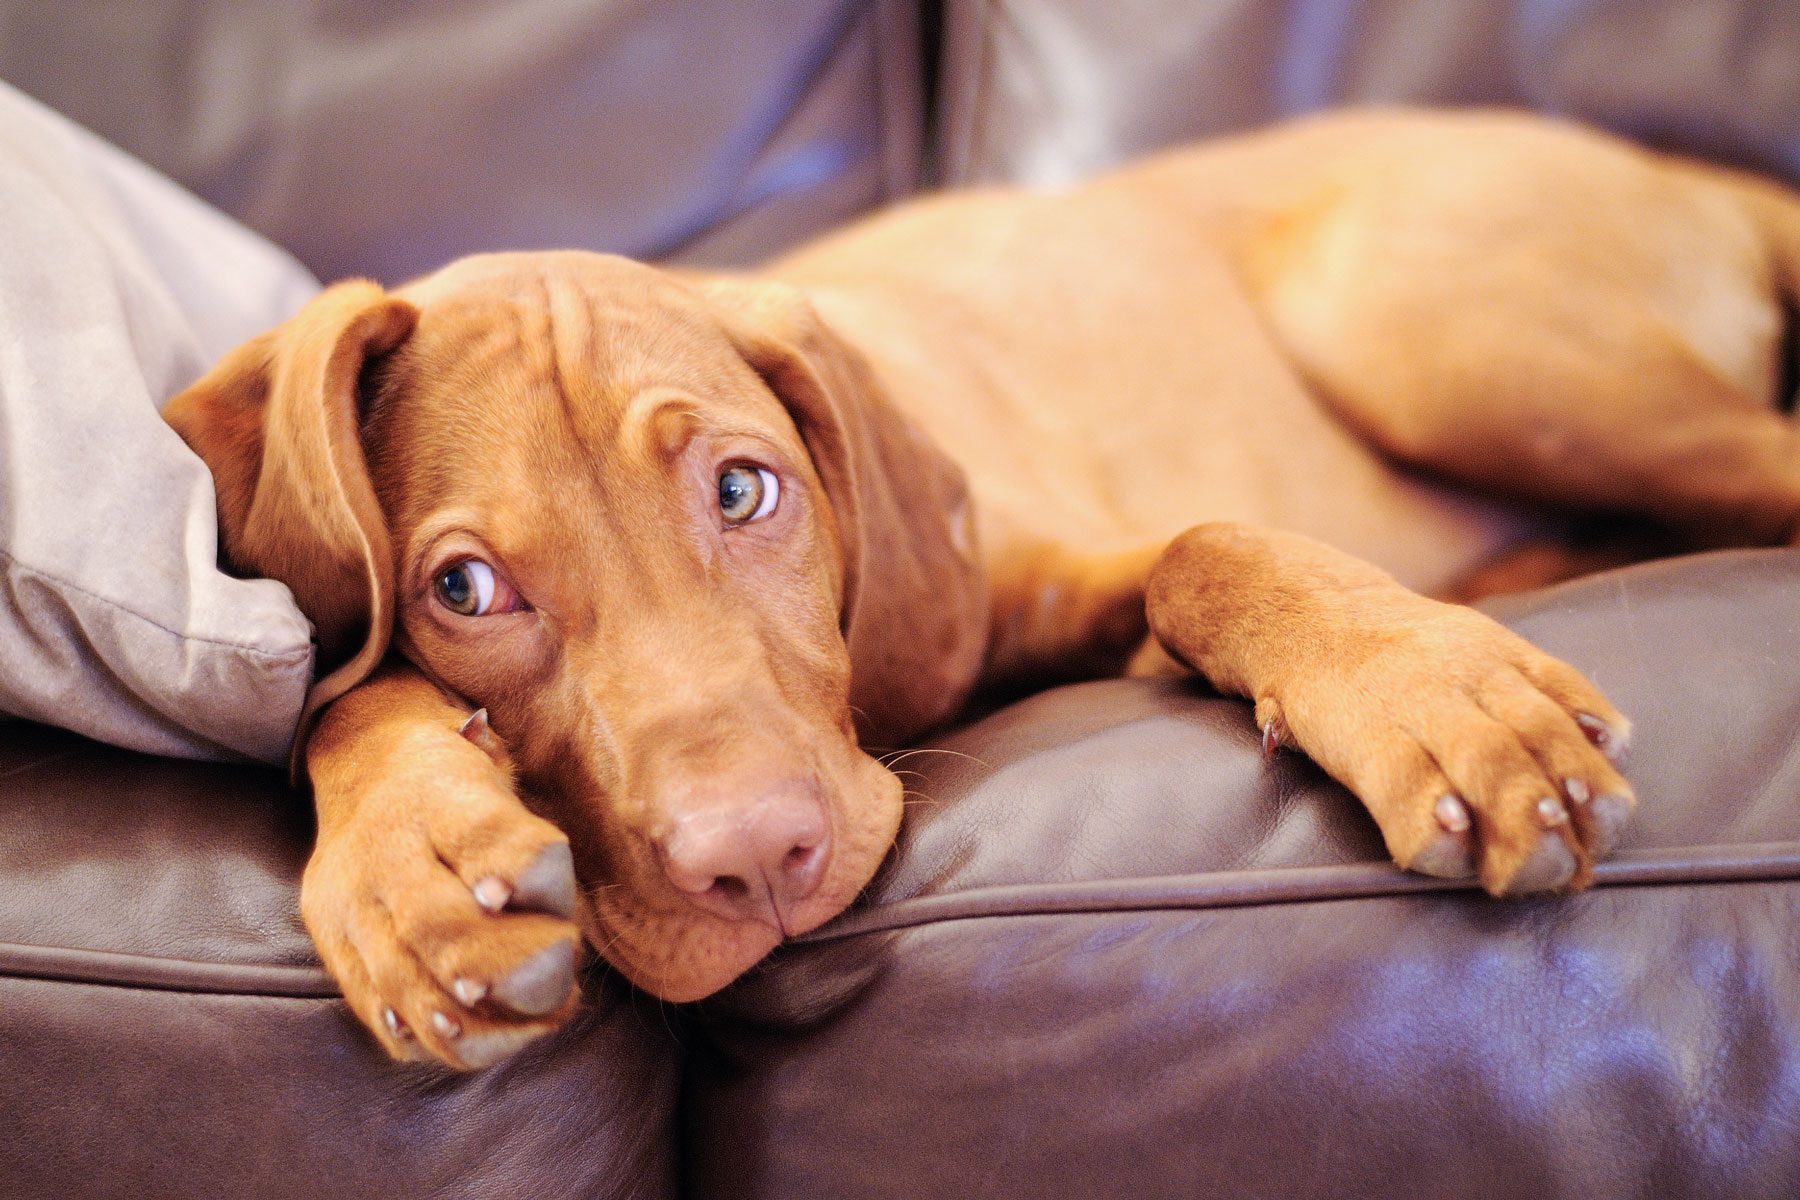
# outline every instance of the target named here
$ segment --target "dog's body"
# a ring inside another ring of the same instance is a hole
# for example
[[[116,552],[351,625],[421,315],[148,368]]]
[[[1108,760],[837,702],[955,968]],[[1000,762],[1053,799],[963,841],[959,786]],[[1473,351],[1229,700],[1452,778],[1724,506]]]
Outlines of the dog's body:
[[[291,324],[238,352],[167,410],[217,475],[226,549],[235,566],[289,581],[336,667],[316,688],[307,762],[320,805],[320,844],[302,897],[308,921],[349,999],[392,1051],[478,1066],[552,1026],[569,1006],[575,928],[640,986],[682,1000],[722,987],[781,939],[841,911],[880,863],[900,819],[900,785],[856,745],[895,745],[953,717],[973,691],[1185,664],[1255,702],[1267,745],[1296,744],[1364,799],[1400,863],[1510,893],[1580,886],[1633,804],[1611,762],[1628,725],[1587,681],[1469,610],[1428,600],[1546,526],[1535,505],[1641,513],[1713,542],[1784,542],[1800,516],[1800,454],[1777,406],[1784,296],[1800,285],[1800,205],[1772,186],[1650,156],[1598,135],[1514,116],[1372,113],[1332,117],[1156,159],[1065,194],[978,193],[926,199],[810,245],[751,278],[676,276],[600,255],[517,255],[468,259],[389,297],[369,284],[332,288]],[[1538,557],[1543,581],[1575,567]]]
[[[1655,404],[1699,369],[1747,404],[1773,412],[1782,313],[1770,275],[1769,239],[1734,197],[1607,138],[1512,115],[1349,114],[1167,154],[1086,186],[1076,196],[958,195],[913,206],[810,246],[767,270],[803,288],[825,323],[872,358],[889,392],[968,472],[990,557],[1016,538],[1104,553],[1168,540],[1202,517],[1292,528],[1383,566],[1410,588],[1438,593],[1535,525],[1516,504],[1525,499],[1641,511],[1644,495],[1600,494],[1587,466],[1570,471],[1584,419],[1609,443],[1647,441]],[[1397,459],[1505,499],[1492,502],[1394,470]],[[1517,427],[1527,418],[1543,422],[1544,439],[1532,445]],[[1448,411],[1447,428],[1417,428],[1435,410]],[[1786,528],[1766,524],[1750,532],[1779,538]]]

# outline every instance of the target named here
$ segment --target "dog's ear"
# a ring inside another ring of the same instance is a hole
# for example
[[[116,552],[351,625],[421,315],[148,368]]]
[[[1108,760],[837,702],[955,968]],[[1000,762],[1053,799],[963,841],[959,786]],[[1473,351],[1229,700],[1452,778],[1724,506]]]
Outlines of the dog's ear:
[[[965,477],[959,467],[888,399],[868,361],[827,326],[800,292],[782,284],[715,277],[699,285],[723,315],[725,329],[740,353],[787,409],[807,446],[835,517],[844,563],[842,625],[852,662],[852,699],[864,738],[902,743],[947,718],[962,705],[984,653],[988,614]]]
[[[418,316],[416,309],[365,280],[334,285],[310,301],[289,322],[242,345],[164,407],[163,416],[208,465],[214,477],[218,500],[222,551],[233,570],[285,582],[316,630],[319,673],[305,701],[293,756],[296,765],[318,710],[366,677],[386,653],[392,630],[394,596],[393,563],[389,537],[366,464],[359,431],[359,384],[371,360],[396,348],[410,335]]]

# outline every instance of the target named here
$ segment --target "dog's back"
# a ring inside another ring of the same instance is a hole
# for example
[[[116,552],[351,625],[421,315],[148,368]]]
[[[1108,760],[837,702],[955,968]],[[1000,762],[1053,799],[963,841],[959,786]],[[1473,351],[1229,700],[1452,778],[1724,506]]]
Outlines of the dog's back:
[[[1724,404],[1775,408],[1787,292],[1800,262],[1800,205],[1779,188],[1655,155],[1594,131],[1512,113],[1375,110],[1316,117],[1267,132],[1171,152],[1065,193],[975,192],[924,199],[814,244],[768,269],[805,287],[829,322],[872,358],[898,400],[958,457],[982,464],[974,482],[995,537],[1025,530],[1101,550],[1166,537],[1202,515],[1296,528],[1380,562],[1413,585],[1437,590],[1538,523],[1513,505],[1475,498],[1468,490],[1580,507],[1632,507],[1642,483],[1630,469],[1613,485],[1546,467],[1598,442],[1641,444],[1646,430]],[[1727,504],[1694,501],[1690,520],[1724,526],[1715,540],[1771,540],[1784,534],[1773,514],[1745,521],[1737,494]],[[1394,468],[1398,463],[1464,486],[1450,489]],[[1666,402],[1645,386],[1665,379]]]

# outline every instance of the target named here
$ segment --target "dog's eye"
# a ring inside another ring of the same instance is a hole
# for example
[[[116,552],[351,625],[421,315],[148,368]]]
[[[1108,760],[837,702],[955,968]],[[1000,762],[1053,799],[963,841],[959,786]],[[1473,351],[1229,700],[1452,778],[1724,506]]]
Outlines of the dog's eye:
[[[468,559],[447,568],[437,575],[434,586],[438,600],[451,611],[464,616],[480,616],[519,610],[522,606],[516,593],[502,576],[498,575],[488,563],[478,559]]]
[[[727,522],[738,526],[767,517],[774,511],[779,494],[779,480],[770,470],[749,465],[737,465],[725,468],[718,477],[718,496],[720,509]]]

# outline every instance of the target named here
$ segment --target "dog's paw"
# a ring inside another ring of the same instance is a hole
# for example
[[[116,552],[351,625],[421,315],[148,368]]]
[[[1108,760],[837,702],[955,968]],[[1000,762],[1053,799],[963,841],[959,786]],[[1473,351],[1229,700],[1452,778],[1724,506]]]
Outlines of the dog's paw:
[[[1583,675],[1473,610],[1408,596],[1391,610],[1372,613],[1328,641],[1257,702],[1266,745],[1291,740],[1359,796],[1374,817],[1396,862],[1415,871],[1448,878],[1476,878],[1493,895],[1516,895],[1585,887],[1594,861],[1610,852],[1636,803],[1631,789],[1615,767],[1629,739],[1629,723]]]
[[[581,948],[575,917],[577,890],[568,841],[555,827],[526,810],[493,760],[461,738],[423,737],[352,783],[356,796],[333,796],[320,810],[342,815],[321,824],[319,843],[302,879],[301,912],[324,960],[354,1011],[396,1059],[435,1060],[463,1070],[488,1066],[554,1028],[574,1009]]]

